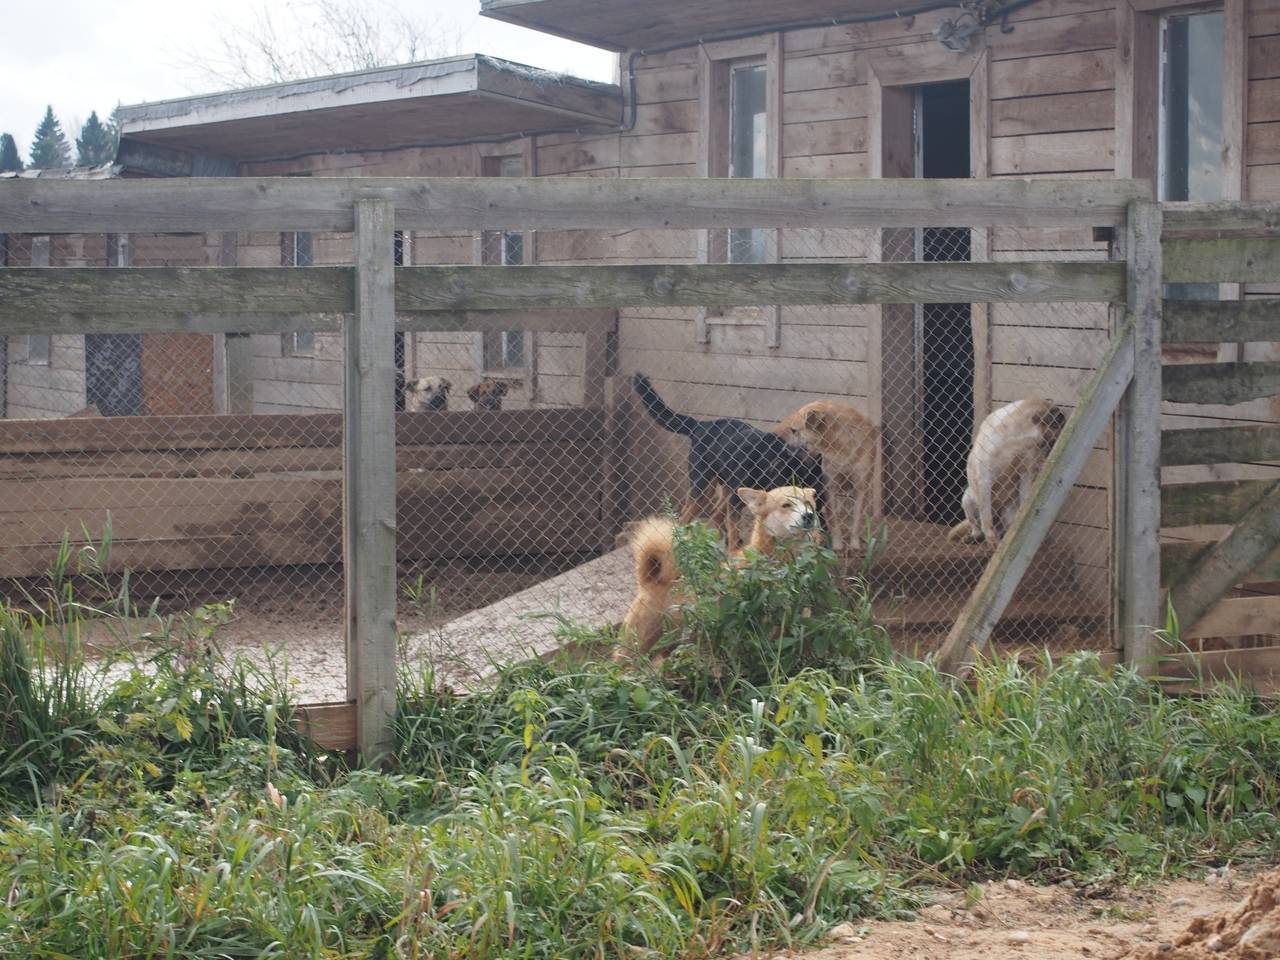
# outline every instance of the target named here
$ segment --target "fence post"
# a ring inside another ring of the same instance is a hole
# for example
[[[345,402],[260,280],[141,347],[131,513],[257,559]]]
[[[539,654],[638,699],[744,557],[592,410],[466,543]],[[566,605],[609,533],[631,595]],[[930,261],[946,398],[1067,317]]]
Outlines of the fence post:
[[[355,313],[344,325],[343,487],[344,493],[344,569],[348,695],[356,700],[356,743],[364,763],[384,758],[395,747],[392,724],[395,707],[396,655],[395,611],[396,585],[394,366],[395,305],[393,244],[394,204],[385,200],[356,200],[354,241],[356,286]]]
[[[1162,382],[1161,376],[1163,283],[1161,239],[1162,211],[1158,201],[1140,200],[1129,203],[1124,245],[1127,267],[1127,309],[1134,322],[1134,378],[1117,412],[1115,471],[1116,480],[1114,550],[1117,573],[1114,618],[1126,660],[1144,674],[1156,672],[1159,643],[1153,631],[1162,623],[1160,608],[1160,457]]]

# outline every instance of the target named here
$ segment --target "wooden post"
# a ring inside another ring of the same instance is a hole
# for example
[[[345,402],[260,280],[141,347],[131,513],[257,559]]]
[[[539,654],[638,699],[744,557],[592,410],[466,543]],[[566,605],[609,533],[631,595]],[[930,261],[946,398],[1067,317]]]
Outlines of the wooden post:
[[[354,233],[356,288],[354,316],[344,326],[344,429],[343,433],[344,563],[348,695],[356,700],[356,744],[364,763],[375,763],[394,750],[393,720],[396,688],[396,580],[394,370],[395,295],[393,238],[394,206],[387,200],[356,200]]]
[[[1127,301],[1134,328],[1134,378],[1117,411],[1116,423],[1114,551],[1116,578],[1114,623],[1126,661],[1146,675],[1155,671],[1158,643],[1154,631],[1161,623],[1159,590],[1161,382],[1161,337],[1163,278],[1161,238],[1162,214],[1158,202],[1141,200],[1130,203],[1123,250],[1128,264]]]

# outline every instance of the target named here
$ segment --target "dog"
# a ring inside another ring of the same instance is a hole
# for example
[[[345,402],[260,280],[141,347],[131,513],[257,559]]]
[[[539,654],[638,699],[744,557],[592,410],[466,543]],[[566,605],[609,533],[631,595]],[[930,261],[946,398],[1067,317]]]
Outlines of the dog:
[[[1025,398],[995,410],[984,419],[977,432],[967,460],[966,471],[968,485],[961,500],[966,519],[949,530],[948,538],[955,542],[996,543],[1007,532],[1021,506],[1029,496],[1032,484],[1061,433],[1066,421],[1064,412],[1049,399]]]
[[[867,497],[872,490],[878,472],[881,455],[881,431],[867,417],[851,405],[819,400],[805,405],[783,419],[772,431],[783,438],[792,448],[820,457],[831,501],[829,530],[833,547],[838,553],[860,542]]]
[[[704,421],[670,410],[643,373],[635,373],[633,386],[651,418],[664,430],[688,437],[691,441],[688,457],[689,491],[678,521],[685,525],[699,516],[708,516],[725,537],[730,551],[737,548],[737,511],[742,501],[738,495],[724,492],[744,488],[768,490],[788,485],[816,489],[818,510],[821,515],[826,504],[821,458],[793,448],[781,437],[737,419],[725,418]]]
[[[638,526],[631,540],[637,582],[636,593],[622,624],[623,635],[632,651],[648,656],[661,635],[679,576],[673,548],[674,522],[665,518],[649,518]],[[788,548],[805,539],[817,540],[820,536],[815,489],[786,486],[767,491],[743,487],[736,492],[754,517],[752,535],[747,548],[767,556],[776,555],[780,545]],[[743,555],[740,550],[730,553],[730,562],[740,562]],[[621,646],[615,653],[616,660],[629,651]]]
[[[485,378],[468,390],[467,396],[472,402],[474,411],[496,411],[501,409],[502,399],[508,392],[508,386],[506,382],[490,378]]]
[[[452,387],[451,381],[443,377],[431,376],[410,381],[405,388],[405,412],[443,411],[448,409],[448,394]]]

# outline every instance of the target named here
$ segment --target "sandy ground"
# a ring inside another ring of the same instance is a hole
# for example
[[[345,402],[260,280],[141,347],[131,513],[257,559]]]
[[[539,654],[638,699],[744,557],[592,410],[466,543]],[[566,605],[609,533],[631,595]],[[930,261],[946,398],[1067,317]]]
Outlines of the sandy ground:
[[[1007,960],[1045,960],[1074,957],[1114,960],[1131,957],[1179,957],[1174,943],[1193,920],[1233,909],[1249,892],[1250,882],[1260,868],[1241,871],[1225,868],[1192,880],[1184,880],[1136,890],[1115,886],[1077,887],[1073,885],[1034,886],[1015,880],[982,884],[982,898],[967,903],[964,891],[941,895],[939,901],[925,908],[917,922],[877,921],[842,925],[834,929],[828,946],[800,954],[771,954],[771,960],[792,957],[805,960]]]

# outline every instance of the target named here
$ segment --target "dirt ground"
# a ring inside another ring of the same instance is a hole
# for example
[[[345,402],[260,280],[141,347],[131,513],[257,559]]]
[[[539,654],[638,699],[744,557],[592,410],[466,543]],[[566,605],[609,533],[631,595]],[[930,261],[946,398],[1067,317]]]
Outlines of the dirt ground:
[[[1208,941],[1216,928],[1231,929],[1232,922],[1216,922],[1217,914],[1230,912],[1252,893],[1265,912],[1268,902],[1274,906],[1280,871],[1270,873],[1261,895],[1249,888],[1259,868],[1245,870],[1226,868],[1210,871],[1200,879],[1178,881],[1137,890],[1113,886],[1078,887],[1068,884],[1040,887],[1013,880],[983,884],[981,898],[967,904],[964,891],[947,895],[924,909],[918,921],[872,921],[835,927],[828,946],[801,954],[773,954],[770,960],[908,960],[1043,960],[1078,957],[1094,960],[1207,960],[1212,957],[1246,960],[1280,957],[1280,940],[1268,940],[1262,923],[1280,922],[1278,913],[1253,924],[1253,941],[1264,952],[1251,952],[1248,944],[1242,949],[1220,940]],[[1208,933],[1187,935],[1193,946],[1178,945],[1179,937],[1193,923]],[[1256,910],[1245,918],[1252,923]]]

